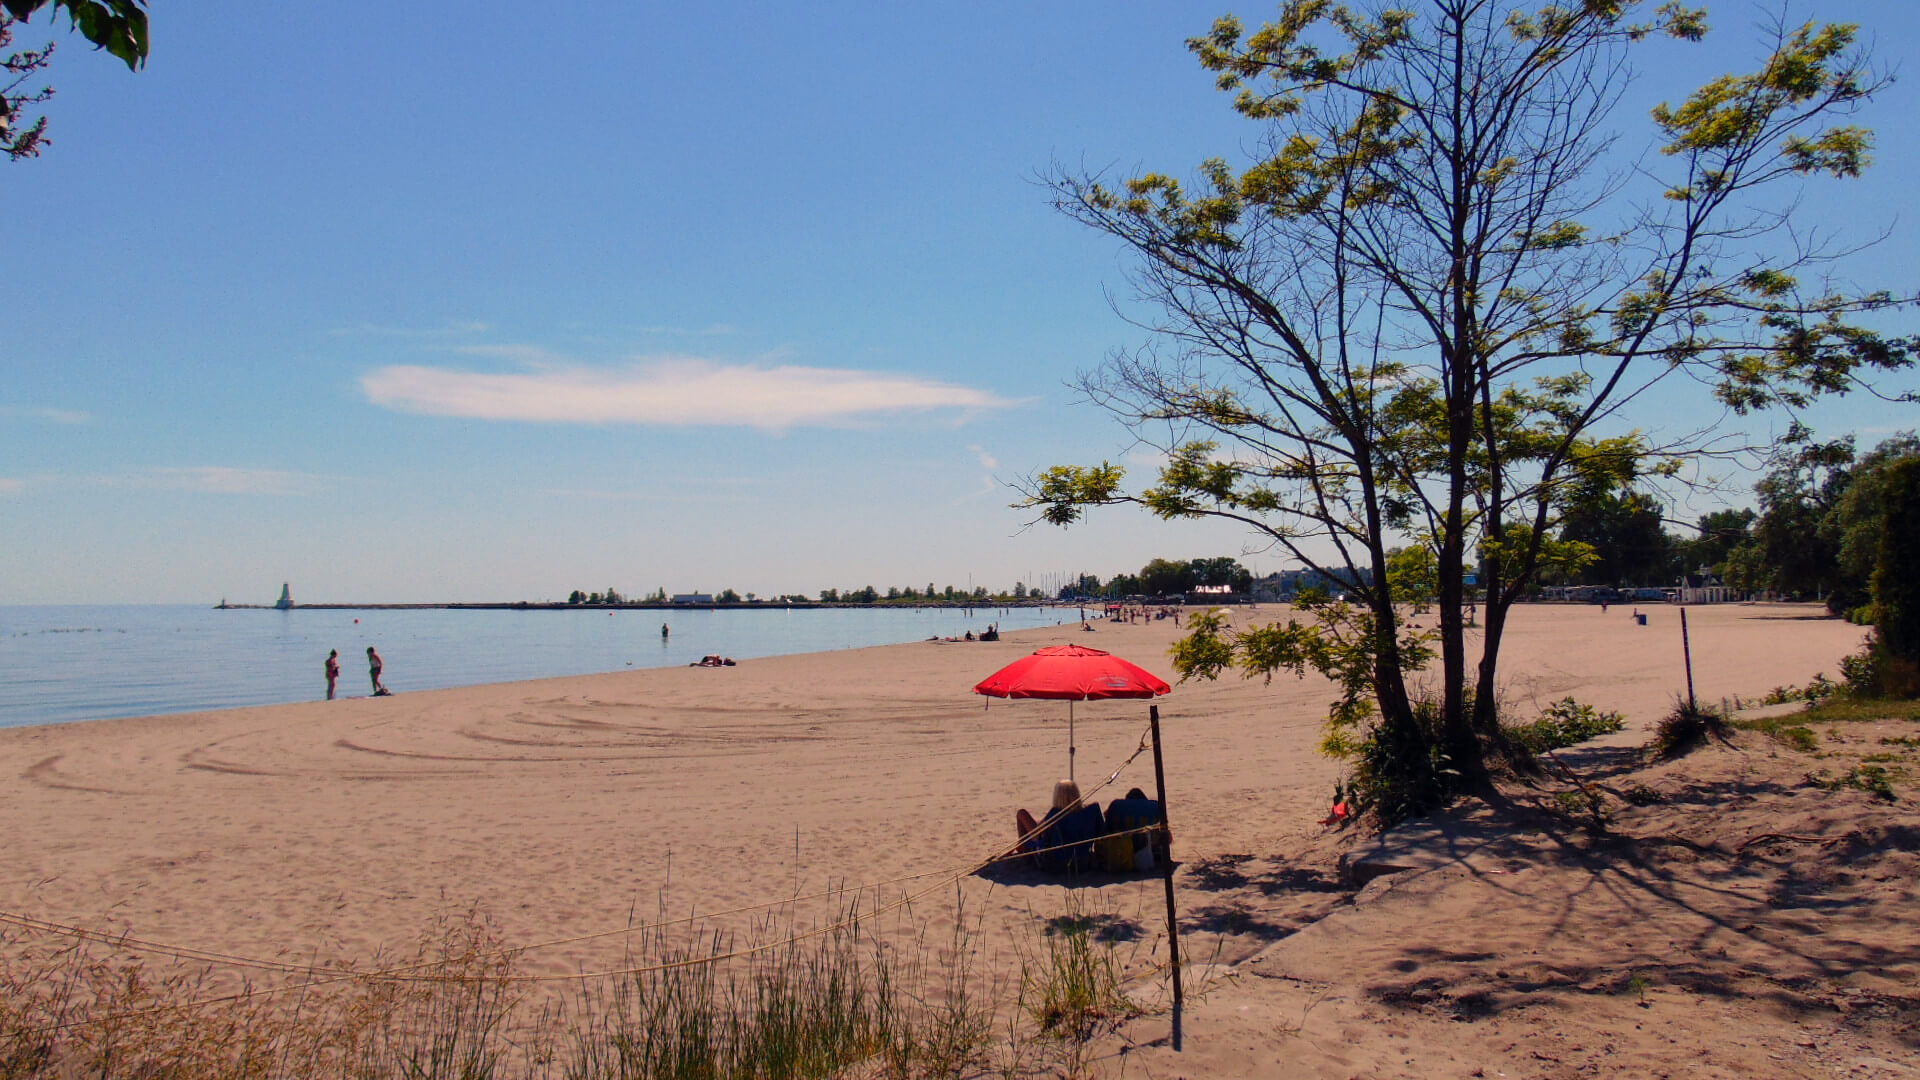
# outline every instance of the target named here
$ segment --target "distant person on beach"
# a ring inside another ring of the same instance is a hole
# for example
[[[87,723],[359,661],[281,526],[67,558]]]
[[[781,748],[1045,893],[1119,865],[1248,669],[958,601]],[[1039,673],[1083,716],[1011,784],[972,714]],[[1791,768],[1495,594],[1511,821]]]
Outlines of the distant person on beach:
[[[331,650],[325,662],[325,674],[327,690],[327,700],[334,700],[336,684],[340,671],[337,650]]]
[[[381,679],[383,668],[383,661],[373,646],[369,646],[366,651],[368,657],[371,682],[374,696],[382,696],[391,693],[383,685]]]
[[[668,639],[670,636],[670,629],[668,625],[663,623],[661,630],[661,634],[663,641]]]

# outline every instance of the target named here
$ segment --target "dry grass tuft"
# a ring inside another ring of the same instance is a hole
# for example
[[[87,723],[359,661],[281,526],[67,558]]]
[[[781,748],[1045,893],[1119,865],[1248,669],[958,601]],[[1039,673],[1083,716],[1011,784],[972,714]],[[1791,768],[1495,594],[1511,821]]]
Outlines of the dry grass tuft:
[[[1732,729],[1726,717],[1719,712],[1684,701],[1676,701],[1672,710],[1658,722],[1651,748],[1655,758],[1666,759],[1682,756],[1706,744],[1709,739],[1718,739],[1724,742],[1730,738]]]
[[[858,898],[842,898],[820,923],[803,925],[790,911],[735,932],[667,919],[634,929],[622,975],[585,978],[564,996],[534,995],[516,968],[520,959],[476,912],[442,919],[412,956],[379,959],[360,973],[336,966],[258,986],[209,969],[162,972],[100,940],[80,941],[41,931],[0,932],[0,1080],[138,1077],[154,1080],[243,1080],[327,1076],[366,1080],[479,1080],[561,1076],[571,1080],[712,1080],[716,1078],[938,1077],[1079,1074],[1093,1038],[1140,1010],[1126,997],[1110,944],[1092,941],[1089,918],[1069,918],[1017,980],[982,968],[979,918],[968,919],[962,892],[950,935],[932,941],[910,906],[874,905],[861,918]]]

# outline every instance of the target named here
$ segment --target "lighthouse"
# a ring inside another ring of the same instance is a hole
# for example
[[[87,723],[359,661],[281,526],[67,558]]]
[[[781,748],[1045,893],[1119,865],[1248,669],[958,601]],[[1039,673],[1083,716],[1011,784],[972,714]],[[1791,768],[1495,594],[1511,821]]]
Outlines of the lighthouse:
[[[289,610],[293,605],[290,594],[290,585],[287,583],[283,583],[283,588],[280,596],[274,607],[279,610]]]

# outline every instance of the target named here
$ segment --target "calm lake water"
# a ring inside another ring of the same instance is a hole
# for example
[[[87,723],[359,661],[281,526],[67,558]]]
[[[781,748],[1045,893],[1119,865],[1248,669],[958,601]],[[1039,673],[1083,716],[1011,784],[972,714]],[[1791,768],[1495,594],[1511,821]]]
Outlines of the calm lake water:
[[[369,690],[364,649],[375,646],[386,664],[382,682],[396,692],[686,664],[710,653],[739,659],[897,643],[980,631],[993,621],[1010,630],[1052,625],[1077,618],[1073,608],[863,609],[464,611],[457,610],[345,611],[216,610],[200,606],[0,606],[0,727],[286,703],[324,698],[323,663],[329,648],[341,653],[340,696],[364,696]],[[671,638],[661,640],[661,622],[671,624]]]

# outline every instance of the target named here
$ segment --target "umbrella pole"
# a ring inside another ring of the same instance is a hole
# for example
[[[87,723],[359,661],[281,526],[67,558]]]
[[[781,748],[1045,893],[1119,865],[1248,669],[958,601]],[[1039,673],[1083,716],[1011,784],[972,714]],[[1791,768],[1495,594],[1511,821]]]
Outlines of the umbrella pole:
[[[1076,751],[1074,740],[1074,701],[1069,698],[1069,726],[1070,730],[1069,747],[1069,782],[1074,782],[1075,777],[1074,768]]]
[[[1169,841],[1169,855],[1162,866],[1167,917],[1173,1005],[1172,1022],[1172,1047],[1178,1053],[1182,1048],[1183,996],[1180,963],[1178,929]],[[1158,707],[1150,704],[1150,720],[1154,760],[1156,791],[1162,814],[1161,826],[1169,835]]]

